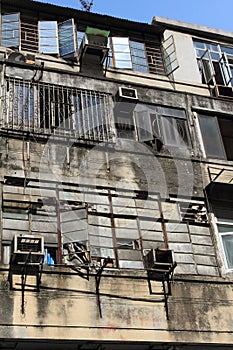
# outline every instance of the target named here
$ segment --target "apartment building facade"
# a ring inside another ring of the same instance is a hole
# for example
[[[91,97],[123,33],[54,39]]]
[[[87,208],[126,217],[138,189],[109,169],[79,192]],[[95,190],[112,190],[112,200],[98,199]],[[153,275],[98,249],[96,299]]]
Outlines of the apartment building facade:
[[[151,24],[141,23],[27,0],[23,0],[18,4],[11,0],[1,0],[0,45],[1,102],[0,245],[0,316],[0,349],[10,349],[125,350],[231,349],[233,341],[232,298],[233,259],[232,200],[233,148],[232,144],[233,86],[233,33],[156,17]]]

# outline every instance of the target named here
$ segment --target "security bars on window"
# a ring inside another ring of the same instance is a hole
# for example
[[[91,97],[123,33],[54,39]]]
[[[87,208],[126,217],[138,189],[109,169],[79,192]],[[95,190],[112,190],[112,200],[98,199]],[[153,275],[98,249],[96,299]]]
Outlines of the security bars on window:
[[[37,132],[48,134],[53,133],[84,139],[97,140],[97,141],[108,140],[111,138],[110,127],[110,118],[111,112],[109,95],[98,92],[67,87],[43,83],[33,83],[18,79],[8,78],[6,82],[4,101],[4,110],[2,123],[2,127],[10,129]]]

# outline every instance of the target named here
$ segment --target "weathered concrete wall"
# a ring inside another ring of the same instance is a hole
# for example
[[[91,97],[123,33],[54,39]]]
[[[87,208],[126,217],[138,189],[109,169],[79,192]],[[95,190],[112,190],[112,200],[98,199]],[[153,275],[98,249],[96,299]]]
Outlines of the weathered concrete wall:
[[[12,177],[12,181],[18,177],[30,181],[26,187],[6,183],[3,187],[3,205],[5,209],[3,215],[3,239],[5,244],[10,242],[16,233],[25,234],[29,231],[33,234],[43,234],[48,244],[56,244],[57,240],[56,201],[56,183],[59,187],[59,195],[63,206],[71,201],[86,203],[88,207],[87,229],[91,246],[105,247],[110,249],[102,257],[109,255],[114,257],[113,228],[110,218],[112,212],[114,223],[114,230],[117,238],[122,239],[140,240],[141,251],[119,250],[119,258],[123,267],[127,260],[131,261],[131,265],[138,264],[138,268],[143,268],[141,252],[145,249],[168,246],[175,251],[175,258],[178,263],[177,272],[182,273],[219,276],[219,272],[210,227],[207,221],[199,221],[189,222],[181,215],[181,206],[182,198],[192,201],[194,191],[203,196],[202,190],[203,186],[200,177],[200,166],[188,159],[176,159],[164,157],[156,157],[144,147],[137,147],[138,143],[122,141],[109,149],[105,146],[103,151],[100,146],[92,148],[88,151],[83,148],[73,148],[68,168],[65,160],[66,150],[66,145],[49,145],[53,150],[53,157],[48,160],[46,146],[33,140],[30,143],[30,158],[27,163],[27,167],[23,171],[22,148],[23,141],[8,139],[8,154],[6,158],[5,139],[2,144],[3,163],[2,170],[2,179],[6,174]],[[35,213],[29,216],[26,211],[16,214],[9,213],[9,207],[25,210],[31,204],[39,201],[44,205]],[[83,227],[80,226],[80,236],[76,239],[82,242],[84,238]],[[70,230],[75,231],[78,225],[74,221],[70,223]],[[146,193],[145,199],[137,196],[142,192]],[[179,202],[173,199],[170,195],[179,196]],[[163,228],[161,224],[162,216],[164,221]],[[111,195],[112,204],[108,201]],[[201,202],[204,206],[204,197]]]
[[[169,300],[169,319],[167,321],[162,296],[149,294],[146,277],[144,273],[112,271],[104,271],[100,286],[101,319],[96,301],[94,276],[92,274],[88,282],[67,269],[50,268],[50,271],[44,271],[42,278],[41,291],[37,293],[29,290],[25,292],[25,315],[21,314],[21,292],[16,290],[9,291],[6,282],[6,273],[1,273],[1,314],[0,329],[1,337],[15,339],[42,339],[103,340],[127,341],[176,342],[183,343],[193,341],[197,344],[205,343],[229,343],[233,342],[232,323],[232,284],[223,284],[218,280],[176,280],[172,286],[173,295]],[[161,291],[160,283],[156,282],[153,288],[154,293]],[[28,284],[32,283],[29,277]]]

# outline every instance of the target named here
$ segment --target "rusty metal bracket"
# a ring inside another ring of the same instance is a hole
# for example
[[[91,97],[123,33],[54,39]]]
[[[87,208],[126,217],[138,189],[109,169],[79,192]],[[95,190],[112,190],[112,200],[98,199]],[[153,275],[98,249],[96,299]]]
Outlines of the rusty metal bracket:
[[[100,318],[102,318],[102,311],[101,307],[100,294],[99,290],[100,282],[102,274],[103,271],[106,266],[110,263],[112,263],[112,259],[108,257],[109,258],[104,259],[104,260],[103,264],[97,272],[95,276],[96,288],[96,298],[99,311]]]
[[[157,270],[159,269],[153,268],[147,269],[148,283],[149,290],[150,294],[159,294],[161,293],[154,293],[152,289],[152,286],[151,281],[163,282],[162,283],[162,288],[163,292],[161,294],[162,294],[164,298],[163,300],[166,313],[166,317],[168,321],[169,319],[168,304],[168,299],[172,294],[171,284],[172,282],[174,270],[178,263],[174,262],[167,271]]]

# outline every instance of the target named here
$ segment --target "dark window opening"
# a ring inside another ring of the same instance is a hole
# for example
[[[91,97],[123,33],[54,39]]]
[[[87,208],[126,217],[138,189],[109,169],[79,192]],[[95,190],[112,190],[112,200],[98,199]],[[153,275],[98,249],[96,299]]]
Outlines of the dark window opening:
[[[201,130],[202,132],[203,140],[207,157],[219,158],[222,159],[233,160],[233,121],[231,118],[221,117],[206,115],[200,115],[199,117]]]

